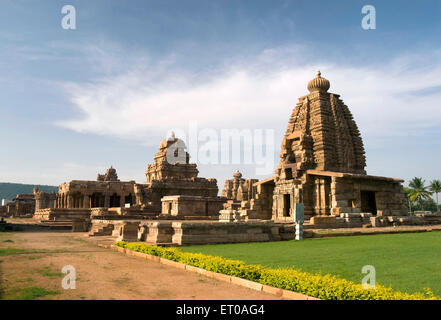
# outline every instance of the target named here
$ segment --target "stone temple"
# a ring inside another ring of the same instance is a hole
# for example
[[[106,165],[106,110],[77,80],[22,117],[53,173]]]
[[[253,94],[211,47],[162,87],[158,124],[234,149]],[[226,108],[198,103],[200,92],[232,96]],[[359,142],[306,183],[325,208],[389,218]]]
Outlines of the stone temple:
[[[360,133],[350,111],[338,94],[328,92],[331,83],[318,72],[316,77],[307,83],[308,94],[301,97],[292,112],[281,144],[280,161],[273,176],[260,181],[252,178],[243,178],[239,171],[234,172],[233,177],[225,182],[222,195],[218,196],[217,179],[198,177],[197,165],[191,162],[184,142],[172,135],[161,142],[152,164],[147,165],[145,182],[121,181],[112,166],[103,174],[98,175],[96,181],[73,180],[60,185],[58,194],[49,194],[36,190],[26,202],[16,200],[16,212],[26,212],[35,208],[34,219],[48,221],[72,221],[73,231],[90,231],[90,235],[113,235],[128,241],[144,241],[151,244],[172,245],[285,240],[294,238],[295,222],[295,208],[303,204],[305,221],[303,229],[338,228],[408,224],[441,224],[441,215],[421,216],[409,216],[401,179],[367,175],[365,152]]]
[[[96,181],[74,180],[61,184],[57,195],[54,199],[55,204],[49,204],[44,208],[39,206],[35,213],[35,218],[45,220],[64,219],[68,220],[94,217],[109,218],[121,217],[130,218],[152,218],[160,216],[164,218],[181,218],[208,219],[213,218],[217,219],[219,211],[226,200],[217,196],[218,192],[217,181],[213,177],[209,179],[198,177],[198,170],[196,164],[189,162],[190,156],[185,150],[185,144],[173,134],[161,142],[158,151],[154,157],[154,163],[147,166],[145,183],[137,183],[133,181],[120,181],[115,168],[111,167],[103,174],[98,174]],[[44,197],[40,193],[39,198]],[[178,212],[177,208],[182,208]]]
[[[338,94],[328,92],[331,83],[318,72],[316,77],[307,83],[309,94],[301,97],[291,114],[281,146],[280,162],[275,171],[275,176],[257,183],[257,185],[267,185],[263,192],[272,194],[272,207],[271,218],[276,221],[292,221],[294,203],[304,203],[305,218],[313,221],[335,221],[329,217],[348,218],[352,217],[391,216],[407,216],[407,204],[401,184],[404,180],[392,178],[367,175],[365,169],[366,163],[363,142],[356,124],[350,111]],[[266,212],[268,219],[270,212]]]

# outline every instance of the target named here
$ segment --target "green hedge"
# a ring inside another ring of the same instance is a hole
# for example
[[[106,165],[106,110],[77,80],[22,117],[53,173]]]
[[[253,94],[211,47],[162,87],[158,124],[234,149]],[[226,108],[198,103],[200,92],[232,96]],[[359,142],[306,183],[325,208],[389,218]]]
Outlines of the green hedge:
[[[168,248],[148,245],[144,243],[115,242],[115,245],[131,250],[148,254],[197,267],[210,271],[254,281],[263,284],[304,294],[310,296],[326,300],[420,300],[424,299],[439,300],[440,298],[435,296],[428,289],[426,294],[420,293],[411,294],[393,290],[392,288],[379,285],[374,289],[364,289],[361,284],[357,284],[350,281],[329,275],[311,274],[287,268],[274,269],[257,265],[249,265],[242,261],[227,259],[221,257],[206,255],[198,253],[188,253],[179,251],[177,248]]]

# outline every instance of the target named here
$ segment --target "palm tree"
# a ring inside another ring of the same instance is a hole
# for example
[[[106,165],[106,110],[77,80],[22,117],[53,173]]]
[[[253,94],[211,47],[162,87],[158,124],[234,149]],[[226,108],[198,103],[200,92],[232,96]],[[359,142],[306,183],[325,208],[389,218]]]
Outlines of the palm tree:
[[[423,200],[425,200],[429,199],[432,193],[432,192],[428,191],[426,185],[425,187],[425,182],[426,181],[421,178],[415,177],[409,182],[409,187],[411,190],[409,194],[409,197],[412,202],[418,202],[420,205],[421,210],[423,210],[423,203],[422,205]]]
[[[436,194],[437,211],[439,211],[438,193],[441,193],[441,181],[439,180],[432,180],[430,184],[429,189],[431,192]]]

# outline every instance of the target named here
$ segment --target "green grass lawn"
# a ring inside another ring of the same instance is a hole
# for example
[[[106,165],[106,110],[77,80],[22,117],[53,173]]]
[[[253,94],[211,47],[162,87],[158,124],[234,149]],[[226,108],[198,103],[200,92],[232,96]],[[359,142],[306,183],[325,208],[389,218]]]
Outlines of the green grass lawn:
[[[286,241],[236,244],[204,245],[180,247],[183,252],[197,252],[245,261],[250,264],[258,264],[271,267],[289,267],[311,273],[333,274],[360,284],[366,274],[362,274],[361,270],[364,265],[373,265],[376,270],[377,283],[387,286],[391,285],[394,289],[411,293],[418,291],[423,292],[425,288],[431,288],[436,295],[441,296],[441,232],[420,233],[375,235],[325,238],[317,239],[306,239],[302,241]]]

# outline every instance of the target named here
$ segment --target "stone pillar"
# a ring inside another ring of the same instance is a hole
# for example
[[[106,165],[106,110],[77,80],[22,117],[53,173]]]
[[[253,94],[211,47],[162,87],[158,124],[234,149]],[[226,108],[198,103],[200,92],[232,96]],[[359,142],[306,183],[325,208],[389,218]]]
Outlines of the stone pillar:
[[[68,202],[67,204],[67,208],[73,208],[73,198],[72,196],[68,194],[67,197]]]
[[[125,198],[124,194],[121,194],[120,197],[120,207],[124,208],[125,206]]]
[[[90,199],[88,195],[84,195],[83,200],[83,208],[90,208]]]
[[[110,195],[106,194],[104,196],[104,207],[109,208],[110,206]]]

